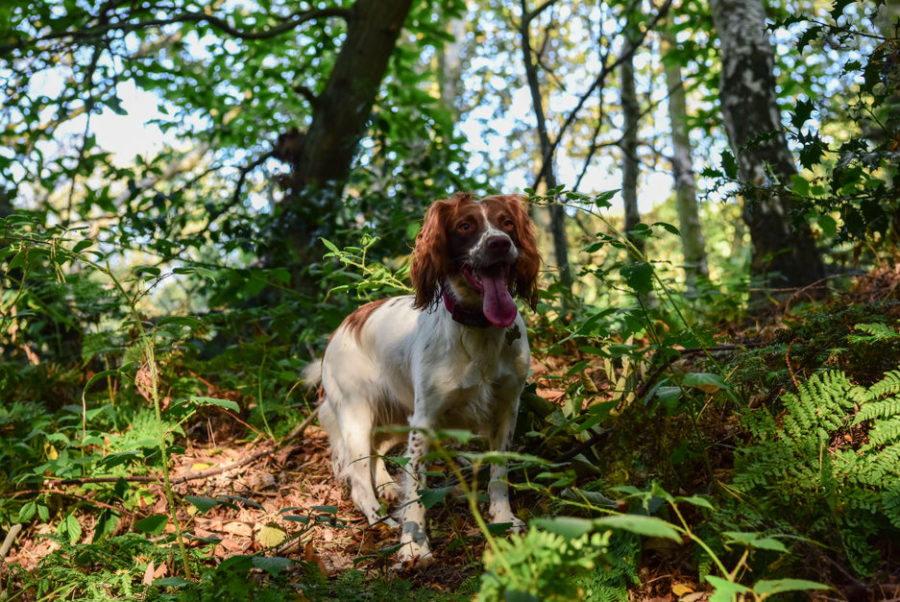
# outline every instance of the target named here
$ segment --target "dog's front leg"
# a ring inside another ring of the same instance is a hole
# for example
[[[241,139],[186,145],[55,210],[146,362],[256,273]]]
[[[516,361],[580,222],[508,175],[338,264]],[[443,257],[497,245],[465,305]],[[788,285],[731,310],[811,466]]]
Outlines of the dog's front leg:
[[[525,530],[525,523],[514,515],[511,509],[507,476],[507,464],[505,460],[499,463],[492,463],[490,469],[490,480],[488,485],[489,507],[489,515],[492,523],[512,523],[508,531],[515,532],[521,532]],[[491,449],[501,452],[507,451],[514,431],[518,405],[518,398],[516,398],[501,415],[490,435],[489,441]]]
[[[415,428],[422,428],[414,416],[410,422],[414,429],[409,433],[407,454],[409,461],[405,467],[402,489],[401,523],[402,531],[398,557],[401,563],[412,561],[419,566],[429,564],[433,559],[425,525],[425,508],[417,491],[425,483],[423,458],[427,450],[427,439],[425,433]]]

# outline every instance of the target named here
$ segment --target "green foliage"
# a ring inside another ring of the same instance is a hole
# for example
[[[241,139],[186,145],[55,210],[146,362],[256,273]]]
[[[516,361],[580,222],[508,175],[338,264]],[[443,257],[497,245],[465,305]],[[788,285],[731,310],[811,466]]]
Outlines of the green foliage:
[[[523,535],[512,535],[506,540],[498,540],[496,551],[488,551],[485,555],[485,572],[482,576],[479,598],[486,600],[505,599],[538,600],[571,600],[579,597],[579,577],[584,578],[598,567],[601,558],[608,550],[610,533],[583,533],[574,537],[532,528]]]
[[[900,373],[894,370],[869,388],[854,385],[843,372],[831,371],[815,375],[801,385],[797,394],[783,395],[785,414],[780,422],[766,409],[747,414],[746,423],[753,437],[752,443],[737,452],[732,486],[739,495],[741,512],[745,512],[750,525],[773,519],[783,529],[839,548],[858,573],[867,574],[877,568],[881,560],[877,541],[896,533],[898,518],[896,500],[900,479],[900,395]]]

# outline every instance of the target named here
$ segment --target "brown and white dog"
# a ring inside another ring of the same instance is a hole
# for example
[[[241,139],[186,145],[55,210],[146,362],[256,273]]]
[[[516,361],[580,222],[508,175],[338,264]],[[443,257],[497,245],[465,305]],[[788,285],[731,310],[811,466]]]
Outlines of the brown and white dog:
[[[491,450],[505,450],[513,432],[519,399],[529,369],[530,355],[525,326],[513,297],[519,295],[534,309],[537,298],[536,281],[540,262],[532,223],[522,205],[522,196],[491,196],[478,200],[467,194],[457,194],[452,199],[436,201],[429,209],[415,245],[411,274],[416,294],[369,303],[349,315],[331,337],[321,363],[322,397],[318,417],[330,440],[335,475],[349,484],[353,502],[371,523],[398,524],[380,513],[379,495],[389,501],[400,499],[401,548],[398,553],[401,561],[430,562],[431,551],[425,527],[425,510],[416,492],[424,482],[422,459],[427,450],[427,438],[420,429],[462,428],[486,437]],[[491,464],[489,488],[489,518],[496,523],[512,523],[512,529],[521,530],[525,525],[511,512],[504,464]],[[399,488],[385,467],[382,455],[407,438],[405,475]],[[414,427],[407,436],[373,430],[390,424]]]

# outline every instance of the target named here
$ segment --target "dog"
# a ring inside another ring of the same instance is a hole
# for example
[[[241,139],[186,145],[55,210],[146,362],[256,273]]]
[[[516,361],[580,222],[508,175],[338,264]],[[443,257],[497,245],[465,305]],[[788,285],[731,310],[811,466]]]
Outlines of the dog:
[[[410,273],[416,294],[371,302],[352,312],[331,336],[319,367],[321,376],[319,419],[330,440],[335,477],[347,482],[353,502],[371,524],[399,525],[389,516],[382,515],[379,500],[400,501],[401,544],[397,554],[401,563],[428,564],[433,558],[425,527],[425,510],[416,492],[424,485],[423,458],[427,451],[426,430],[441,428],[464,428],[487,438],[490,450],[506,450],[514,430],[519,400],[530,365],[530,353],[525,325],[513,297],[520,296],[534,311],[537,300],[537,278],[540,265],[533,224],[523,206],[524,196],[500,194],[479,199],[460,193],[431,205],[416,239]],[[491,464],[488,488],[490,521],[510,524],[513,531],[523,531],[524,523],[511,512],[505,464]],[[385,467],[383,455],[406,438],[408,459],[399,486]],[[384,432],[377,427],[410,426],[408,434]]]

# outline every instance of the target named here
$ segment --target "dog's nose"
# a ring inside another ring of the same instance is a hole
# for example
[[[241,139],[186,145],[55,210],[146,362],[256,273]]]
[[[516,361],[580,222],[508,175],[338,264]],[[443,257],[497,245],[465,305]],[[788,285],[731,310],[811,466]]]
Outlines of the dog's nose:
[[[511,240],[506,236],[493,236],[486,241],[487,248],[490,252],[500,254],[509,251],[511,244]]]

